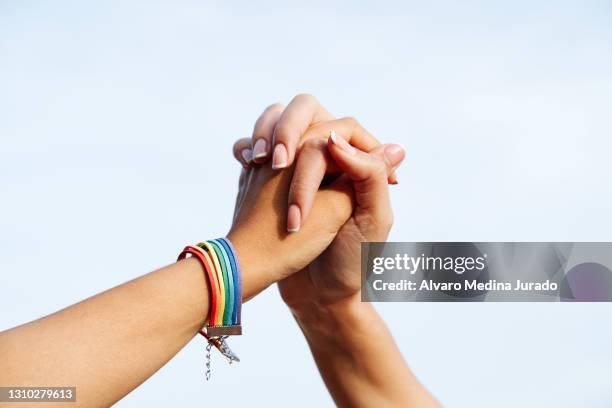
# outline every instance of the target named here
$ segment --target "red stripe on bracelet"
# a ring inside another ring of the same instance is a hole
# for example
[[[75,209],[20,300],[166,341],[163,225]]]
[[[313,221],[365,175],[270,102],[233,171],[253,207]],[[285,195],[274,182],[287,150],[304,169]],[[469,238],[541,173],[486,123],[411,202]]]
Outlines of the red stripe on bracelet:
[[[192,246],[187,246],[181,253],[178,258],[178,261],[185,259],[188,253],[199,260],[207,275],[209,294],[211,298],[210,305],[209,321],[213,320],[214,316],[216,316],[218,293],[218,288],[216,282],[216,275],[212,265],[208,261],[200,249]],[[200,333],[204,335],[201,331]]]

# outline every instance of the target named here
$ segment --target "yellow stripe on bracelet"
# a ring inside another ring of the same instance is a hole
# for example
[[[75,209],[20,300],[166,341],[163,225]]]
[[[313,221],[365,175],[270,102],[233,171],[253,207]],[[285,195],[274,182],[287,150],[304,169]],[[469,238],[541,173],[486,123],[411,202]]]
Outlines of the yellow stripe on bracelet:
[[[198,247],[202,248],[209,255],[213,262],[215,269],[217,279],[219,294],[218,304],[216,312],[216,316],[210,318],[209,326],[215,326],[222,325],[223,318],[224,314],[225,304],[225,285],[223,277],[222,270],[220,265],[219,260],[214,250],[211,245],[206,242],[198,242]]]
[[[216,297],[221,296],[219,293],[219,286],[218,279],[217,275],[215,271],[210,271],[213,272],[209,275],[212,277],[213,281],[208,283],[211,285],[211,291],[216,293]],[[215,268],[214,263],[207,251],[202,248],[198,246],[189,246],[189,248],[192,248],[202,254],[208,263],[213,268]],[[209,324],[212,324],[213,320],[219,315],[218,306],[219,301],[217,301],[215,307],[216,309],[214,315],[209,315]]]
[[[234,305],[234,287],[231,267],[231,263],[224,247],[216,240],[208,240],[207,242],[214,248],[220,261],[223,272],[224,281],[225,283],[226,295],[225,302],[226,300],[222,324],[224,326],[229,326],[233,324],[232,316]]]

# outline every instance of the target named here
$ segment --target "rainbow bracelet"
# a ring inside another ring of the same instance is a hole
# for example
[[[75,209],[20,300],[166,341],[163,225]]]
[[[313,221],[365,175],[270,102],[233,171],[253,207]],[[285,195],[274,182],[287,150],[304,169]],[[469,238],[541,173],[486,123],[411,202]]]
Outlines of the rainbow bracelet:
[[[226,238],[220,238],[199,243],[198,247],[205,251],[211,258],[215,267],[218,294],[215,298],[217,303],[214,316],[211,312],[208,326],[206,327],[208,336],[213,337],[242,334],[241,323],[242,290],[241,275],[235,251],[230,241]]]
[[[241,321],[242,289],[241,273],[240,268],[234,247],[227,238],[219,238],[198,243],[197,246],[190,245],[185,248],[178,257],[179,261],[184,259],[189,255],[199,260],[205,271],[205,275],[209,284],[210,311],[208,324],[198,332],[208,339],[207,351],[210,352],[211,345],[216,347],[231,362],[240,360],[230,349],[225,340],[229,335],[242,335]],[[210,376],[210,356],[208,353],[207,358],[207,380]]]

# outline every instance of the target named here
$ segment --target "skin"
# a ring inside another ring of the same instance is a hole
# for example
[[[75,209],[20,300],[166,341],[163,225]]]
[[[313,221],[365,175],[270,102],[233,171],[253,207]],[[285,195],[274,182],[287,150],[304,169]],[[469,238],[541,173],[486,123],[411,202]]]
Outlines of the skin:
[[[309,223],[296,234],[286,234],[285,218],[294,170],[274,171],[266,166],[243,171],[233,224],[228,235],[236,247],[243,271],[243,295],[247,300],[275,281],[284,280],[283,298],[291,307],[306,336],[325,381],[339,405],[359,405],[377,402],[427,402],[425,393],[418,393],[418,386],[400,357],[395,367],[390,360],[399,355],[390,336],[373,310],[361,309],[347,288],[353,286],[348,269],[336,278],[323,276],[325,265],[344,244],[336,238],[357,233],[367,237],[388,229],[391,222],[380,217],[390,214],[390,208],[366,204],[377,202],[386,188],[386,173],[395,165],[387,145],[365,157],[360,153],[343,158],[333,145],[328,146],[326,160],[333,155],[338,167],[348,175],[338,177],[314,196]],[[207,282],[200,264],[191,258],[155,271],[43,318],[0,333],[0,386],[19,385],[77,386],[78,401],[74,406],[108,406],[119,400],[153,374],[183,347],[207,321],[209,303]],[[331,122],[322,122],[308,128],[299,145],[312,145],[313,150],[325,155],[321,140],[333,129],[350,141],[358,144],[363,132],[351,119]],[[383,384],[378,373],[382,366],[372,366],[376,356],[381,357],[384,369],[396,370],[405,381]],[[372,327],[382,336],[376,349],[364,339]],[[372,391],[374,395],[350,391],[356,386]],[[379,387],[387,391],[392,399],[375,392]],[[339,139],[335,142],[349,154],[348,146]],[[382,154],[389,162],[381,167],[382,159],[375,159]],[[295,289],[299,286],[307,290],[300,295]],[[397,396],[406,386],[412,391]],[[308,287],[307,280],[320,283]],[[268,263],[273,255],[276,262]],[[294,281],[292,274],[299,271]]]
[[[307,130],[324,122],[336,120],[311,94],[299,94],[286,106],[276,103],[267,107],[255,123],[252,137],[238,140],[233,148],[235,156],[246,168],[250,163],[261,164],[272,158],[272,168],[278,170],[295,164],[295,170],[287,199],[287,231],[297,232],[309,216],[314,197],[326,173],[335,172],[337,168],[334,162],[330,160],[325,147],[326,140],[329,134],[319,135],[314,141],[312,137],[305,137]],[[362,127],[354,118],[347,117],[339,120],[351,128],[341,135],[350,138],[351,145],[368,153],[380,145],[379,141]],[[388,179],[390,183],[397,184],[397,178],[392,170]],[[300,155],[295,154],[299,149]]]
[[[286,196],[288,195],[293,168],[279,172],[264,166],[245,170],[242,179],[236,204],[236,212],[233,225],[228,236],[236,248],[241,265],[252,265],[250,281],[244,283],[245,296],[247,299],[272,284],[305,267],[330,244],[342,226],[351,215],[353,203],[353,196],[350,184],[343,180],[338,180],[317,193],[312,213],[318,219],[303,228],[304,237],[288,233],[284,227],[287,208]],[[274,259],[273,273],[268,272],[270,259]],[[326,130],[322,127],[317,132]]]
[[[438,403],[410,371],[385,324],[370,303],[360,302],[360,243],[367,241],[386,241],[392,222],[392,214],[387,185],[388,177],[404,158],[404,151],[398,145],[383,145],[373,148],[368,155],[350,145],[339,133],[360,125],[353,123],[344,127],[335,121],[336,137],[327,139],[324,146],[321,142],[302,142],[301,146],[316,146],[317,155],[299,150],[299,160],[296,171],[302,162],[304,171],[309,168],[323,169],[319,157],[325,157],[325,170],[342,171],[346,180],[351,183],[355,194],[356,206],[352,215],[342,227],[328,248],[305,268],[279,282],[279,290],[305,336],[324,382],[338,406],[358,407],[385,406],[393,407],[400,406],[439,407]],[[235,143],[234,156],[241,157],[239,148],[249,148],[245,140]],[[317,140],[306,132],[303,140]],[[318,129],[320,124],[313,124],[311,129]],[[270,132],[272,122],[267,125]],[[309,223],[316,218],[311,216]]]
[[[371,155],[343,148],[341,143],[336,144],[330,143],[330,152],[352,181],[357,204],[352,217],[347,221],[327,250],[304,270],[278,283],[282,297],[289,306],[308,343],[318,368],[332,397],[338,406],[349,407],[439,407],[438,403],[419,382],[408,367],[387,327],[370,303],[361,303],[360,242],[369,241],[386,241],[392,222],[392,215],[387,188],[387,173],[398,154],[394,146],[383,146],[374,150]]]
[[[167,266],[47,316],[0,333],[0,386],[77,386],[77,401],[75,407],[111,406],[151,376],[189,342],[206,322],[209,310],[208,285],[201,265],[193,258]],[[247,300],[269,285],[303,268],[328,246],[352,212],[352,194],[349,183],[338,182],[317,193],[313,207],[313,221],[297,235],[288,234],[284,227],[287,196],[293,169],[278,172],[263,167],[250,170],[243,180],[235,217],[229,236],[237,251],[243,273],[243,295]],[[50,404],[36,403],[40,407]]]

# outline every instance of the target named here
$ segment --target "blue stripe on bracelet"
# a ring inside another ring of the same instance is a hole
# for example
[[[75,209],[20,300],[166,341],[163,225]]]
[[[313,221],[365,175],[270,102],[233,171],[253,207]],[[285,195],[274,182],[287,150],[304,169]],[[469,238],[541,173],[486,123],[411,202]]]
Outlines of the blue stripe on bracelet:
[[[232,298],[233,302],[229,318],[229,322],[223,324],[230,324],[234,325],[239,324],[237,320],[238,304],[239,304],[236,285],[237,281],[237,276],[236,263],[234,258],[230,247],[220,238],[213,241],[222,248],[224,254],[227,258],[228,267],[231,271],[228,277],[232,282],[230,288],[232,292]]]
[[[230,240],[226,238],[220,238],[219,241],[224,244],[228,250],[227,252],[230,257],[230,261],[232,264],[232,271],[234,279],[234,288],[235,292],[234,301],[235,307],[234,324],[239,325],[241,324],[241,317],[242,295],[242,279],[241,272],[239,262],[237,258],[235,250]]]

